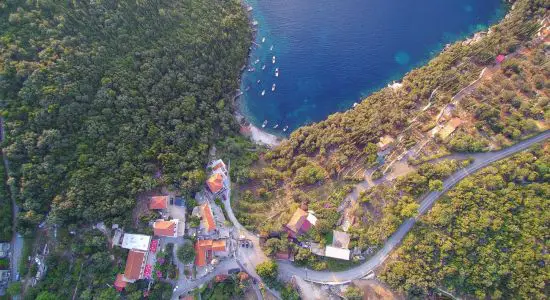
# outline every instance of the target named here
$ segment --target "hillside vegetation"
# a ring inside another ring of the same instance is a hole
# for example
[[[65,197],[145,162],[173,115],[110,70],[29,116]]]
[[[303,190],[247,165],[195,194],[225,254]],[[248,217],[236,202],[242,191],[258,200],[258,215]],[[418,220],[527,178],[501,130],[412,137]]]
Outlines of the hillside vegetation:
[[[462,295],[468,295],[480,299],[546,299],[548,290],[548,237],[550,218],[550,143],[522,153],[486,168],[465,179],[438,201],[427,216],[422,217],[381,272],[381,278],[393,287],[412,296],[420,296],[432,292],[437,287]]]
[[[209,147],[224,137],[234,135],[238,127],[232,115],[231,100],[238,83],[238,75],[247,53],[250,34],[246,16],[238,1],[169,0],[123,1],[108,0],[104,1],[0,1],[0,94],[2,114],[5,120],[7,139],[4,145],[10,164],[9,187],[24,209],[19,218],[22,231],[37,226],[49,212],[49,220],[56,223],[86,223],[99,220],[123,223],[135,204],[136,194],[162,186],[180,188],[190,195],[203,184],[205,167]]]
[[[400,88],[386,88],[368,97],[351,110],[329,116],[327,120],[300,128],[291,134],[290,138],[264,156],[262,161],[248,173],[251,180],[242,185],[236,209],[241,222],[249,228],[263,232],[279,231],[298,205],[307,205],[332,224],[340,218],[338,208],[345,196],[341,189],[350,191],[349,185],[364,180],[362,175],[366,169],[379,168],[377,143],[384,134],[396,138],[396,149],[386,158],[386,162],[413,148],[416,153],[430,149],[434,155],[440,156],[453,151],[484,151],[509,145],[527,136],[548,128],[550,113],[548,104],[550,69],[547,53],[548,49],[539,37],[542,19],[550,7],[550,0],[519,0],[514,2],[512,11],[500,23],[491,27],[486,35],[479,39],[457,42],[451,45],[426,65],[410,72],[402,79]],[[357,208],[357,216],[370,218],[368,224],[377,224],[381,218],[391,224],[385,230],[394,228],[407,213],[403,214],[401,205],[408,205],[409,211],[419,194],[415,193],[399,203],[397,190],[388,197],[372,197]],[[431,130],[440,125],[439,112],[458,98],[463,98],[447,118],[461,117],[463,125],[445,140],[438,134],[431,135]],[[366,241],[375,246],[389,233],[378,232],[383,229],[376,225],[375,228],[357,228],[352,239]],[[477,79],[484,68],[488,70],[480,82],[467,93],[463,90]],[[502,65],[494,63],[499,53],[509,55]],[[332,226],[322,226],[320,234],[324,235],[330,232]],[[421,178],[423,192],[428,182]],[[427,160],[419,156],[415,164]],[[380,212],[389,215],[380,217]]]

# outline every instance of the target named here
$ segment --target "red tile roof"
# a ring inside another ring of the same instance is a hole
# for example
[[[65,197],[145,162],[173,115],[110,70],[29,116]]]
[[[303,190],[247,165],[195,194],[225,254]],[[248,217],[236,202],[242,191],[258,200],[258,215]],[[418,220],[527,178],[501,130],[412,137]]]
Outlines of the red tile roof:
[[[210,232],[217,228],[213,217],[213,215],[210,206],[208,203],[204,203],[206,204],[201,205],[200,212],[201,210],[201,215],[203,219],[205,226],[207,232]]]
[[[127,259],[124,275],[125,278],[129,280],[135,280],[140,279],[141,275],[141,268],[144,262],[145,258],[145,252],[133,250],[130,250]]]
[[[212,259],[212,253],[218,251],[226,251],[226,240],[198,240],[195,245],[195,253],[196,251],[195,262],[196,266],[202,267],[209,263]]]
[[[154,234],[154,235],[159,236],[166,236],[171,237],[175,236],[176,224],[177,223],[172,220],[168,221],[157,221],[153,224]]]
[[[169,197],[167,196],[152,196],[151,199],[149,207],[150,209],[155,210],[166,209],[168,205],[168,201]]]
[[[213,167],[213,170],[217,170],[223,167],[225,167],[225,163],[224,165],[223,161],[221,161]]]
[[[207,180],[207,184],[209,189],[212,193],[218,193],[223,187],[223,177],[221,174],[217,173],[215,173]]]
[[[290,220],[286,225],[286,227],[295,233],[299,233],[299,232],[307,218],[308,213],[303,210],[299,208],[298,208],[293,215]]]
[[[126,287],[127,283],[128,282],[124,281],[124,275],[122,274],[117,274],[114,284],[115,289],[120,292],[121,291]]]
[[[226,251],[226,241],[224,240],[214,240],[212,244],[212,250],[215,251]]]
[[[202,267],[209,263],[212,257],[212,240],[199,240],[195,245],[195,249],[196,253],[195,262],[196,266]]]

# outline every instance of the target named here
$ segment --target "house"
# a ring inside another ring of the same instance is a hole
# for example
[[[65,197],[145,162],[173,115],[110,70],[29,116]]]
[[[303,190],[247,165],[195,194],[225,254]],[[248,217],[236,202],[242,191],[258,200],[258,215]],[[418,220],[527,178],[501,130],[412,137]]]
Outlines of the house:
[[[228,175],[228,170],[224,162],[220,159],[213,161],[209,164],[210,169],[211,167],[213,172],[214,173],[219,173],[226,176]]]
[[[212,211],[210,206],[208,202],[207,202],[200,206],[200,214],[202,219],[201,222],[201,229],[203,229],[206,233],[210,233],[214,231],[216,229],[216,225]]]
[[[285,229],[288,233],[290,237],[295,238],[303,233],[308,232],[310,228],[316,224],[317,218],[311,213],[307,212],[300,208],[298,208],[293,215],[290,220],[285,226]]]
[[[159,220],[155,221],[153,225],[154,235],[156,236],[173,237],[177,237],[178,233],[178,226],[179,220],[177,219],[167,221],[163,220]]]
[[[350,241],[350,237],[347,233],[339,231],[333,230],[333,237],[332,246],[337,248],[348,249]]]
[[[128,254],[126,265],[123,277],[123,281],[132,283],[144,277],[144,271],[147,259],[148,253],[147,251],[134,250],[130,250]]]
[[[11,247],[10,243],[0,243],[0,258],[4,258],[8,257],[10,253],[10,249]]]
[[[149,208],[149,209],[154,210],[162,210],[167,209],[169,202],[169,196],[153,196],[150,201]]]
[[[452,118],[451,120],[447,122],[444,126],[439,132],[440,137],[444,140],[448,137],[463,123],[461,119],[459,118]]]
[[[127,282],[125,281],[124,280],[124,275],[122,274],[117,274],[114,284],[113,284],[116,290],[120,292],[127,286]]]
[[[136,250],[144,251],[148,251],[150,242],[151,242],[151,236],[139,234],[132,234],[124,233],[122,237],[122,242],[121,247],[125,249]]]
[[[122,237],[122,240],[121,247],[125,249],[136,250],[144,251],[148,251],[150,242],[151,242],[151,236],[139,234],[132,234],[124,233]]]
[[[350,250],[348,249],[337,248],[332,246],[326,246],[325,251],[325,256],[328,257],[345,260],[350,260]]]
[[[195,265],[198,267],[203,267],[212,262],[214,256],[225,256],[229,255],[225,240],[200,240],[196,242],[195,247],[196,256],[195,257]]]
[[[224,181],[223,177],[224,176],[219,173],[214,173],[207,181],[207,185],[209,189],[213,194],[217,194],[223,191],[224,189]]]
[[[395,140],[394,138],[388,135],[387,135],[380,137],[380,140],[377,144],[379,151],[384,151],[390,147]]]
[[[225,164],[222,160],[217,160],[210,163],[209,166],[212,170],[212,174],[209,178],[206,183],[210,191],[215,195],[221,194],[228,189],[229,185],[228,174],[228,170]]]

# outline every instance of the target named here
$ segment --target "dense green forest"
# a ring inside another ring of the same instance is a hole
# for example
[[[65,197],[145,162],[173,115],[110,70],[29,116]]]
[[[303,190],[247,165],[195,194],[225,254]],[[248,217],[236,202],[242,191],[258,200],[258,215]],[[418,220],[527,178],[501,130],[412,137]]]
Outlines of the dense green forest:
[[[491,27],[488,33],[476,42],[456,42],[448,47],[426,65],[410,72],[403,78],[399,89],[386,88],[369,96],[354,108],[345,112],[333,114],[323,121],[299,128],[291,134],[290,138],[264,156],[262,163],[250,171],[250,180],[241,187],[239,201],[236,205],[239,219],[249,228],[267,232],[280,229],[281,224],[287,222],[293,208],[292,204],[313,203],[329,201],[333,198],[333,190],[354,182],[357,178],[350,178],[344,175],[357,166],[371,168],[376,165],[377,148],[376,144],[383,135],[401,136],[402,152],[423,141],[415,140],[415,136],[422,135],[444,154],[453,151],[485,151],[489,149],[485,137],[489,136],[502,141],[499,146],[506,146],[528,135],[544,129],[550,116],[548,101],[550,66],[544,56],[545,46],[538,47],[528,54],[516,53],[524,47],[530,47],[540,28],[540,21],[550,7],[550,0],[513,0],[513,8],[501,22]],[[439,141],[437,137],[431,138],[429,130],[436,126],[435,116],[463,89],[478,77],[483,69],[495,66],[495,58],[502,53],[517,56],[504,64],[503,69],[513,68],[508,74],[493,76],[498,83],[489,88],[484,87],[464,101],[466,108],[460,106],[466,124],[448,141]],[[335,213],[339,203],[334,203],[329,208]],[[378,240],[371,234],[371,240]]]
[[[550,148],[548,143],[486,168],[465,179],[436,203],[431,212],[420,220],[390,261],[382,270],[381,278],[395,288],[413,295],[422,295],[431,291],[438,286],[455,293],[474,296],[479,299],[488,297],[498,299],[543,299],[547,297],[548,263],[548,238],[550,218]]]
[[[0,94],[2,115],[5,120],[7,140],[4,144],[10,163],[9,187],[24,210],[19,217],[21,231],[36,226],[48,215],[50,221],[57,223],[75,223],[101,220],[124,223],[125,218],[134,206],[136,194],[161,186],[179,188],[185,193],[193,193],[203,182],[208,149],[218,141],[237,132],[238,127],[232,115],[232,97],[238,85],[239,70],[245,61],[251,32],[239,1],[169,0],[127,1],[32,1],[0,1]]]
[[[5,169],[3,163],[0,163],[0,178],[2,178],[2,182],[0,182],[0,242],[11,241],[12,235],[12,209],[11,200],[6,188],[5,184],[5,180],[6,176]]]

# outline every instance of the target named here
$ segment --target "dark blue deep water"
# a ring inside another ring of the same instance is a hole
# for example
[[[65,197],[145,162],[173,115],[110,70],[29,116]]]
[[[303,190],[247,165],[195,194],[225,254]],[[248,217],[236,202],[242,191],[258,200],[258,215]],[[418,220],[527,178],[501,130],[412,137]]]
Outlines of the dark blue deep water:
[[[425,62],[449,43],[486,28],[504,15],[505,7],[501,0],[245,0],[253,7],[252,18],[258,22],[258,31],[249,61],[249,68],[255,68],[252,72],[244,70],[241,88],[244,94],[239,101],[240,110],[250,122],[259,127],[268,119],[265,130],[282,135],[284,126],[290,126],[286,134],[302,125],[326,118],[329,114],[350,108],[354,103],[394,80],[398,80],[407,72]],[[279,78],[274,74],[279,67]],[[273,93],[272,84],[277,84]],[[275,65],[271,62],[275,55]],[[279,123],[277,130],[272,128]],[[260,95],[265,89],[265,96]]]

